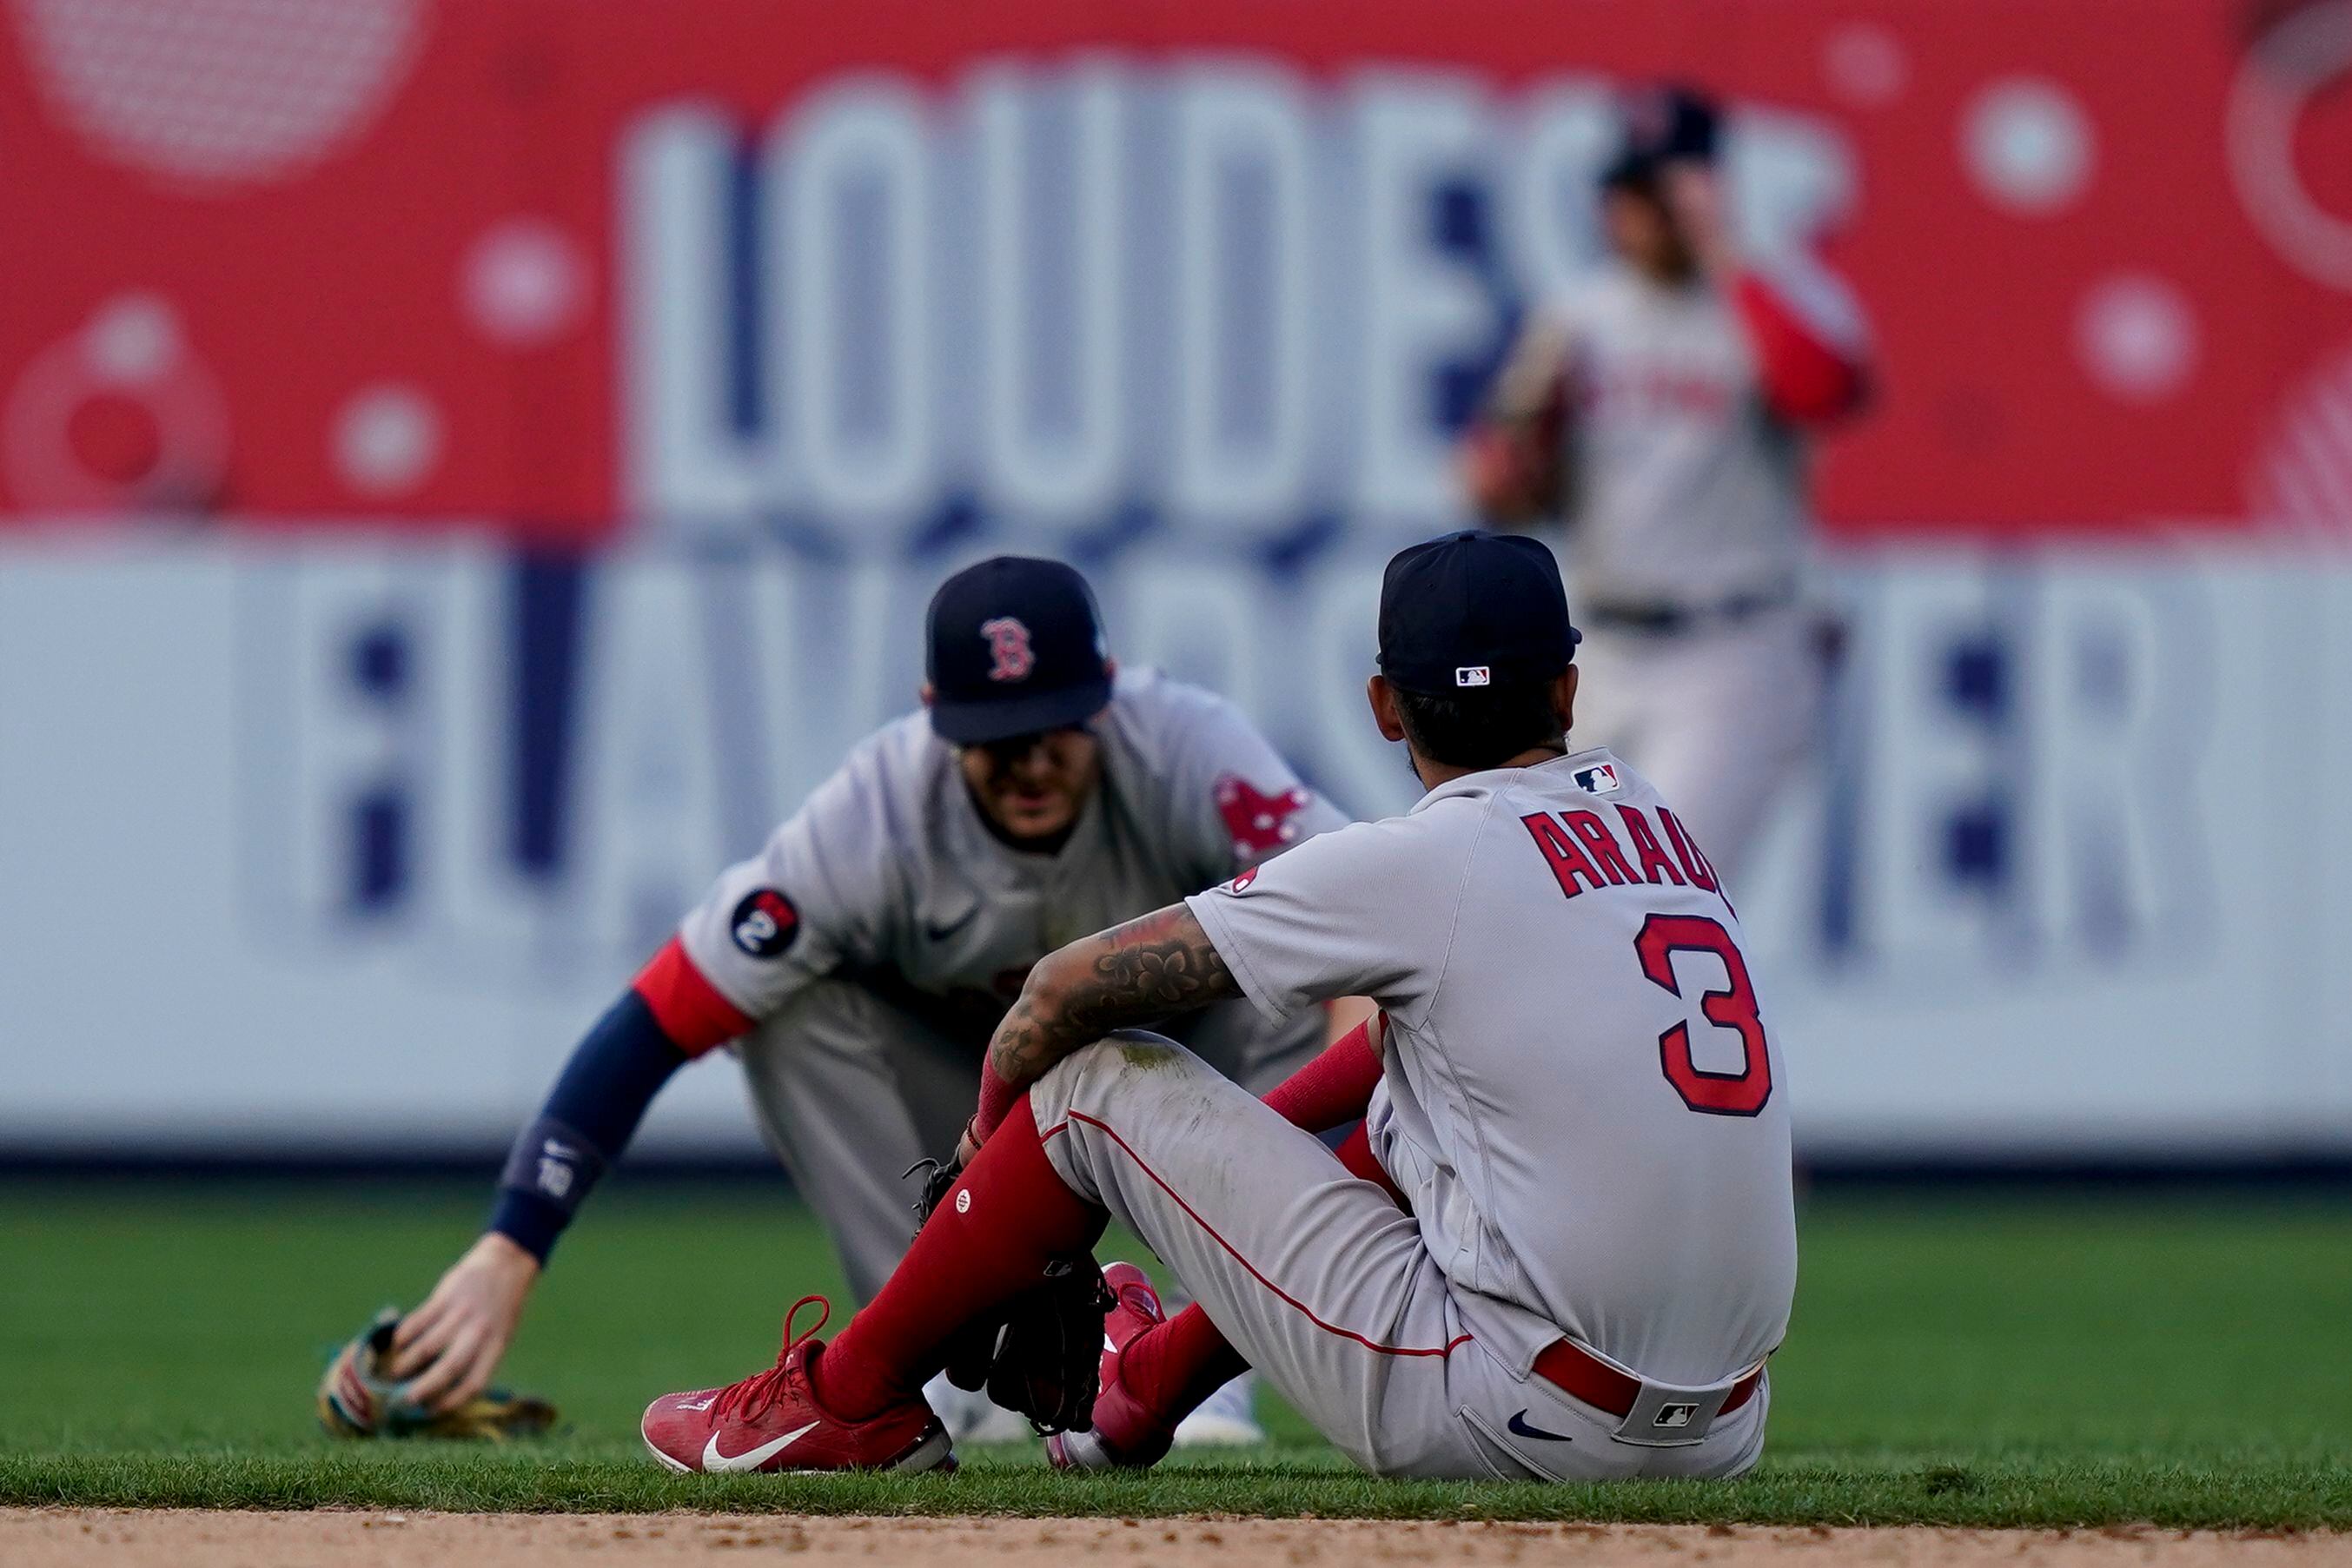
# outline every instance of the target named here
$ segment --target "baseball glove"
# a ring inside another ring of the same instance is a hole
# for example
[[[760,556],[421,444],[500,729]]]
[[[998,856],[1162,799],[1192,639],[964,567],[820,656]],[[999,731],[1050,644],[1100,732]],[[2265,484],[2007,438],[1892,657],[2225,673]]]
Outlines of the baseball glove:
[[[493,1387],[453,1410],[437,1415],[405,1399],[402,1385],[384,1372],[401,1314],[388,1306],[356,1337],[334,1353],[317,1391],[317,1412],[327,1433],[342,1437],[407,1437],[498,1441],[544,1435],[553,1425],[558,1413],[548,1401]]]
[[[946,1373],[951,1384],[969,1392],[985,1389],[995,1405],[1024,1414],[1041,1435],[1089,1428],[1098,1385],[1105,1317],[1116,1303],[1092,1256],[1080,1254],[1049,1260],[1037,1284],[992,1312],[968,1324],[950,1345]],[[926,1160],[906,1174],[928,1169],[916,1211],[924,1222],[952,1190],[961,1173],[954,1165]]]

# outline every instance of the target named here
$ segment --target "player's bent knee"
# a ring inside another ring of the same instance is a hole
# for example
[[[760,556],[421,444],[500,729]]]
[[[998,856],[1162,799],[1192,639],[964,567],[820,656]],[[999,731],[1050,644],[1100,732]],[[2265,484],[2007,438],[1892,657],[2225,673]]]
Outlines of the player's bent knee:
[[[1070,1053],[1038,1079],[1040,1089],[1058,1079],[1065,1082],[1097,1082],[1135,1071],[1159,1071],[1177,1067],[1181,1061],[1199,1061],[1186,1049],[1169,1038],[1141,1030],[1123,1030],[1113,1032]]]
[[[1072,1053],[1041,1077],[1031,1090],[1031,1104],[1041,1130],[1067,1121],[1075,1112],[1083,1119],[1121,1123],[1157,1120],[1164,1102],[1184,1096],[1203,1081],[1222,1086],[1227,1082],[1216,1070],[1180,1043],[1143,1030],[1118,1030]]]

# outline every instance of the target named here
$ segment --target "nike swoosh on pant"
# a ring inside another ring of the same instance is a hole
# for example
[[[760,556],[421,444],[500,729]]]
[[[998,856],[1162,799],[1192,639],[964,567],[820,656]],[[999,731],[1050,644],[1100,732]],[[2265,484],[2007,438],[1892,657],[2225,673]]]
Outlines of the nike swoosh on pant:
[[[1571,1437],[1532,1427],[1526,1422],[1527,1410],[1523,1409],[1509,1417],[1507,1426],[1511,1433],[1528,1437],[1549,1441],[1572,1442]]]
[[[926,919],[923,925],[927,938],[935,943],[944,942],[950,938],[970,924],[979,912],[977,904],[952,921],[941,924]]]
[[[801,1427],[735,1456],[726,1456],[719,1451],[717,1434],[713,1433],[708,1440],[701,1457],[701,1468],[707,1472],[714,1473],[753,1470],[818,1426],[820,1422],[813,1421]]]

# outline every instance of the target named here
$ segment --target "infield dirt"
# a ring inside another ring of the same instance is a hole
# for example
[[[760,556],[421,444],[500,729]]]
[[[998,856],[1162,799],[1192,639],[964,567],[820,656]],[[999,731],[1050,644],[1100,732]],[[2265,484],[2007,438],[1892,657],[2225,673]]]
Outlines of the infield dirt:
[[[0,1562],[16,1568],[287,1568],[329,1563],[347,1568],[435,1568],[452,1563],[491,1568],[537,1568],[574,1562],[600,1568],[731,1560],[740,1551],[789,1554],[795,1563],[857,1563],[870,1568],[940,1568],[943,1563],[1098,1561],[1126,1568],[1233,1568],[1261,1563],[1361,1568],[1368,1564],[1574,1563],[1580,1568],[1738,1562],[1937,1568],[2025,1563],[2078,1568],[2156,1564],[2160,1568],[2276,1568],[2352,1560],[2352,1536],[2327,1532],[2240,1535],[2121,1527],[2079,1531],[1983,1531],[1918,1528],[1816,1529],[1297,1520],[1097,1520],[801,1518],[781,1515],[567,1515],[37,1510],[0,1510]]]

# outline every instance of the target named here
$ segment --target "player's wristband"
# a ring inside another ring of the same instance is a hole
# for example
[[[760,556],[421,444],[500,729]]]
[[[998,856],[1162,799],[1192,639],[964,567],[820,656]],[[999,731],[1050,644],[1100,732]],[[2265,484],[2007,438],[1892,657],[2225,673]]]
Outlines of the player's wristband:
[[[543,1262],[554,1242],[608,1166],[604,1155],[581,1134],[557,1119],[543,1114],[529,1124],[514,1143],[500,1177],[498,1202],[490,1225]]]
[[[570,1213],[530,1191],[500,1188],[487,1229],[501,1235],[519,1246],[543,1267],[572,1217]]]
[[[543,1262],[598,1178],[625,1148],[653,1098],[688,1057],[664,1032],[645,995],[634,989],[623,995],[576,1047],[535,1120],[517,1138],[503,1171],[490,1226]]]
[[[971,1124],[975,1144],[983,1144],[1010,1110],[1017,1096],[1017,1091],[998,1073],[992,1060],[983,1058],[978,1106]]]

